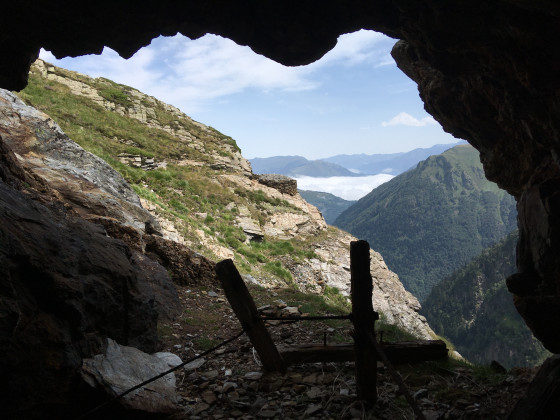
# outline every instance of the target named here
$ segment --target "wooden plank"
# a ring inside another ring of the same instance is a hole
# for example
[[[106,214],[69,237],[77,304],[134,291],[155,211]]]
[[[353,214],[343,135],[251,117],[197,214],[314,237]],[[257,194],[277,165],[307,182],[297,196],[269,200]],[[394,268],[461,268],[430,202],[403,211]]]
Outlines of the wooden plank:
[[[273,341],[269,333],[260,317],[255,304],[243,280],[231,259],[220,261],[216,266],[216,272],[228,300],[243,328],[249,337],[259,356],[265,370],[286,373],[286,366]]]
[[[354,344],[332,344],[325,346],[322,344],[307,344],[303,345],[278,347],[285,363],[289,365],[305,363],[330,362],[347,362],[355,361],[354,348]],[[420,340],[420,341],[384,343],[379,346],[385,353],[389,361],[393,364],[404,364],[435,360],[445,360],[448,356],[448,351],[444,342],[440,340]],[[381,360],[377,352],[375,360]]]
[[[385,353],[390,362],[394,364],[399,364],[414,363],[433,360],[443,360],[448,358],[448,350],[445,343],[441,340],[425,340],[423,341],[415,341],[391,343],[384,343],[380,345],[381,348]]]
[[[370,248],[368,242],[361,240],[350,243],[352,320],[354,327],[354,345],[357,391],[358,398],[374,404],[377,399],[377,373],[376,350],[368,337],[375,336],[374,323],[378,315],[373,309],[372,303],[373,281],[370,271]]]
[[[279,347],[279,350],[285,363],[289,365],[306,363],[329,362],[339,362],[354,361],[354,344],[333,344],[325,346],[322,344],[304,344],[306,345],[288,346]]]

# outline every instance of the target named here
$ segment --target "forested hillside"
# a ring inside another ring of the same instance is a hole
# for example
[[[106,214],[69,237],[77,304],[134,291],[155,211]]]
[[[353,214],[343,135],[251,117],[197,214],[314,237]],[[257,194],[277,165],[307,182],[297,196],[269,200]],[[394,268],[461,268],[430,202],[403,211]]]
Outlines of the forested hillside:
[[[459,145],[440,155],[433,156],[419,163],[417,167],[396,177],[372,191],[340,215],[334,224],[358,237],[369,241],[372,248],[378,250],[384,257],[389,267],[399,275],[405,287],[423,301],[434,285],[479,254],[484,249],[496,243],[516,227],[516,216],[515,199],[486,179],[477,151],[469,145]]]
[[[300,195],[308,202],[316,206],[321,212],[326,222],[330,225],[332,225],[338,216],[345,210],[352,205],[355,201],[346,200],[332,194],[325,192],[313,191],[299,190]]]
[[[462,355],[472,362],[485,363],[495,360],[508,367],[517,366],[530,366],[540,363],[550,355],[538,341],[534,338],[529,329],[513,305],[513,297],[506,287],[505,279],[516,271],[515,262],[515,252],[518,235],[516,230],[498,244],[487,250],[434,287],[423,305],[423,313],[437,333],[450,339]]]

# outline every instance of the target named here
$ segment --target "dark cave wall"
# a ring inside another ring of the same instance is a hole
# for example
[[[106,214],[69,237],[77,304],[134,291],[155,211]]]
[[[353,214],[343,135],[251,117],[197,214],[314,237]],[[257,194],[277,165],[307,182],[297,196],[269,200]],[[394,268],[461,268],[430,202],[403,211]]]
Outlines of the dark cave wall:
[[[560,247],[560,202],[558,198],[560,187],[560,3],[552,0],[453,1],[421,0],[307,0],[261,1],[257,0],[159,1],[72,3],[64,1],[38,4],[28,0],[3,5],[3,23],[0,29],[0,87],[19,90],[24,87],[29,66],[42,46],[59,56],[99,53],[106,44],[127,58],[157,35],[172,35],[179,32],[194,39],[208,32],[226,36],[286,65],[307,64],[317,59],[334,46],[338,35],[363,28],[378,30],[400,40],[392,52],[400,68],[417,83],[426,108],[448,132],[467,140],[480,151],[487,176],[518,198],[520,238],[518,249],[518,273],[509,279],[508,285],[515,298],[515,304],[537,337],[553,352],[560,352],[560,261],[557,257]]]

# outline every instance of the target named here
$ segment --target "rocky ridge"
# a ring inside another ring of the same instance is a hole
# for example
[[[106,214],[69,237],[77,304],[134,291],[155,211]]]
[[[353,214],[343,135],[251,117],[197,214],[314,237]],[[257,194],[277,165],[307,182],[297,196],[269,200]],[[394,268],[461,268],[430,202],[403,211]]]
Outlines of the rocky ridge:
[[[117,87],[115,83],[103,78],[94,79],[84,75],[58,68],[39,59],[34,63],[32,71],[37,72],[44,79],[51,80],[64,85],[69,89],[71,94],[85,97],[105,109],[125,117],[132,118],[149,127],[167,132],[190,149],[200,152],[206,158],[202,161],[195,158],[179,157],[178,161],[186,165],[195,165],[208,164],[217,169],[231,170],[248,174],[252,173],[249,161],[242,156],[238,147],[234,144],[218,140],[220,154],[216,149],[208,146],[215,144],[208,139],[216,140],[216,131],[209,127],[194,120],[173,106],[162,102],[131,87],[121,85]],[[161,161],[156,164],[152,161],[148,162],[156,167],[165,167],[168,161]],[[121,141],[133,146],[138,144],[128,138]],[[166,113],[166,122],[157,116]],[[135,159],[141,156],[130,156]]]

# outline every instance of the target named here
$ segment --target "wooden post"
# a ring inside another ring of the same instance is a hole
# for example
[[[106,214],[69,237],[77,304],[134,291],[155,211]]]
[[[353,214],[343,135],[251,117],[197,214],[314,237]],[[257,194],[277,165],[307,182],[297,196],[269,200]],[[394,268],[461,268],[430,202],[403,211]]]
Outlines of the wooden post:
[[[370,271],[370,248],[367,241],[352,241],[350,245],[351,278],[352,321],[354,325],[354,343],[357,392],[358,398],[374,404],[377,399],[377,360],[375,348],[369,337],[375,337],[374,322],[378,319],[378,315],[373,309],[372,303],[373,281]]]
[[[286,373],[286,366],[273,341],[269,333],[259,315],[255,304],[243,280],[231,259],[220,261],[216,266],[216,272],[230,304],[240,322],[242,327],[249,337],[261,360],[264,369],[268,371],[277,371],[282,373]]]

